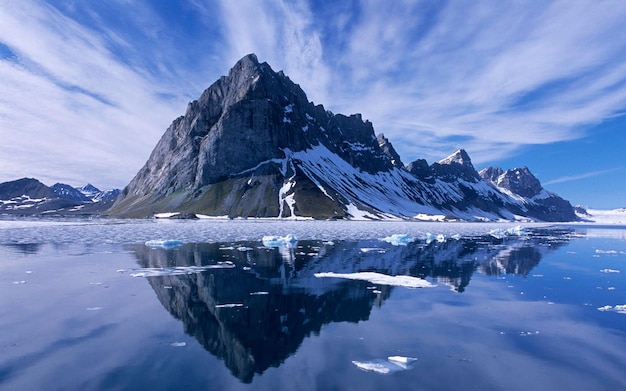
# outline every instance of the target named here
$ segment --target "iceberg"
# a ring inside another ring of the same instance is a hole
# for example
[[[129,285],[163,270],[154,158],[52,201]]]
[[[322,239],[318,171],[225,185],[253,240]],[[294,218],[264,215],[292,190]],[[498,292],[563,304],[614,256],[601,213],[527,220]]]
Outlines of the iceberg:
[[[368,281],[373,284],[377,284],[395,286],[400,286],[408,288],[418,288],[435,287],[436,285],[432,284],[426,280],[416,277],[403,275],[391,276],[374,272],[341,273],[328,272],[323,273],[316,273],[313,275],[317,278],[339,278],[355,280],[361,280]]]
[[[145,245],[149,247],[156,248],[162,248],[169,249],[177,247],[183,245],[183,241],[168,239],[170,240],[149,240],[145,242]]]
[[[273,248],[284,247],[291,248],[295,248],[297,244],[298,240],[296,236],[291,234],[284,236],[263,236],[262,241],[265,247]]]
[[[411,242],[415,239],[409,237],[407,234],[391,234],[393,235],[380,239],[380,240],[391,244],[395,246],[404,246],[409,245],[407,244]]]

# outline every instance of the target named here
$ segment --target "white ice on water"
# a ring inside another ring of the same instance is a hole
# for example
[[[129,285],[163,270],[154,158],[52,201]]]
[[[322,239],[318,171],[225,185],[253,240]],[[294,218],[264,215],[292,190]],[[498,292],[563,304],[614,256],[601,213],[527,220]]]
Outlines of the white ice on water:
[[[518,225],[518,226],[508,228],[504,229],[499,228],[497,229],[492,229],[489,233],[491,236],[497,239],[502,239],[509,236],[521,236],[527,233],[527,230],[523,227]]]
[[[395,286],[400,286],[408,288],[419,288],[434,287],[435,285],[423,279],[411,276],[402,275],[392,276],[374,272],[341,273],[327,272],[322,273],[316,273],[313,275],[317,278],[338,278],[356,280],[362,280],[367,281],[373,284],[377,284]]]
[[[183,242],[179,240],[168,239],[164,240],[158,239],[160,240],[149,240],[145,242],[145,245],[149,247],[158,248],[163,248],[168,249],[177,247],[183,245]]]
[[[414,241],[414,238],[411,238],[409,235],[405,234],[393,234],[391,235],[381,239],[380,240],[391,244],[395,246],[405,246]]]
[[[385,375],[395,372],[411,369],[418,358],[399,356],[391,356],[386,359],[378,359],[367,361],[351,361],[355,366],[363,371],[372,372]]]
[[[294,248],[297,244],[298,240],[296,236],[292,234],[288,234],[285,236],[263,236],[262,240],[264,247],[274,248],[283,247]]]
[[[626,314],[626,304],[622,305],[616,305],[614,306],[608,305],[601,307],[598,308],[599,311],[606,312],[616,312],[622,314]]]

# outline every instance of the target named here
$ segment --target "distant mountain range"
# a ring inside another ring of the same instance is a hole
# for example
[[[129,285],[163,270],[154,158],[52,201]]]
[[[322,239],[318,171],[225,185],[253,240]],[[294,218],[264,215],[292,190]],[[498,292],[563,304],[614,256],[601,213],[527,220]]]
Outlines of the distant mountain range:
[[[426,220],[509,220],[570,221],[578,219],[571,204],[557,195],[547,191],[526,167],[506,170],[490,167],[477,173],[466,150],[459,149],[450,156],[430,165],[422,158],[405,166],[389,140],[382,134],[376,136],[371,122],[362,120],[360,114],[349,115],[335,114],[309,102],[303,90],[282,72],[274,72],[267,63],[260,63],[252,53],[241,59],[231,70],[203,92],[199,99],[190,103],[184,115],[174,120],[157,144],[145,165],[119,196],[107,214],[126,217],[145,217],[168,212],[235,217],[309,217],[323,219],[379,219],[396,218]]]
[[[102,191],[90,184],[79,188],[75,188],[67,184],[57,183],[50,187],[33,178],[24,178],[13,181],[0,183],[0,213],[15,215],[89,215],[101,213],[110,208],[117,197],[120,193],[119,189]]]

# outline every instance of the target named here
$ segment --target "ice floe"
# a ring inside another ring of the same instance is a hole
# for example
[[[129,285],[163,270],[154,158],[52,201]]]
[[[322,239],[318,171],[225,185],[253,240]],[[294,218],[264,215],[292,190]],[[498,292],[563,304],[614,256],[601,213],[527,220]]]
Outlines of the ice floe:
[[[614,306],[608,305],[601,307],[598,308],[599,311],[606,312],[610,311],[612,312],[616,312],[622,314],[626,314],[626,304],[622,305],[616,305]]]
[[[241,307],[245,306],[241,303],[226,303],[228,304],[223,304],[215,305],[215,308],[230,308]]]
[[[379,240],[384,241],[391,244],[395,246],[405,246],[414,241],[414,239],[410,237],[406,234],[393,234],[389,236],[381,239]]]
[[[521,236],[527,233],[526,228],[520,226],[511,227],[506,229],[494,229],[490,230],[489,235],[497,239],[502,239],[509,236]]]
[[[263,236],[262,241],[264,246],[272,248],[283,247],[293,248],[296,247],[298,240],[296,236],[291,234],[284,236]]]
[[[217,264],[202,266],[167,267],[165,268],[146,268],[138,269],[129,275],[133,277],[144,277],[167,276],[181,275],[199,273],[212,269],[224,269],[235,268],[235,265],[231,262],[221,262]]]
[[[446,241],[445,235],[441,234],[433,234],[429,232],[429,233],[426,234],[426,243],[429,244],[434,241],[436,241],[440,243],[442,243]]]
[[[401,286],[409,288],[419,288],[434,287],[435,285],[423,279],[411,276],[402,275],[392,276],[374,272],[341,273],[328,272],[323,273],[315,273],[314,276],[318,278],[338,278],[356,280],[362,280],[367,281],[373,284],[377,284],[395,286]]]
[[[367,361],[351,361],[358,368],[364,371],[386,375],[394,372],[412,369],[418,358],[399,356],[391,356],[386,359],[378,359]]]
[[[609,269],[607,268],[605,269],[601,269],[600,272],[605,273],[620,273],[620,270],[613,269]]]
[[[166,240],[149,240],[145,242],[145,245],[149,247],[158,248],[163,248],[168,249],[177,247],[183,245],[183,242],[179,240],[168,239]]]
[[[186,342],[172,342],[170,345],[170,346],[175,347],[182,347],[186,346]]]

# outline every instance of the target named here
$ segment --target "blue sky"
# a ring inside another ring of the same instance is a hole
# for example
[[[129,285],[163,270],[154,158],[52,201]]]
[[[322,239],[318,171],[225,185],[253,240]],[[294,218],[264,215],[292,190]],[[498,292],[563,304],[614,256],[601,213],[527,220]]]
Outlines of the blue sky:
[[[310,100],[338,113],[360,113],[390,139],[406,164],[421,157],[431,162],[442,159],[460,147],[467,149],[477,170],[493,164],[504,169],[527,165],[546,187],[574,203],[597,208],[626,207],[626,39],[626,2],[620,0],[598,1],[485,1],[250,1],[216,0],[158,1],[154,0],[60,1],[0,0],[0,182],[34,176],[49,185],[59,181],[77,186],[90,182],[101,188],[124,187],[144,163],[170,122],[184,113],[187,104],[228,70],[240,57],[252,52],[302,86]]]

